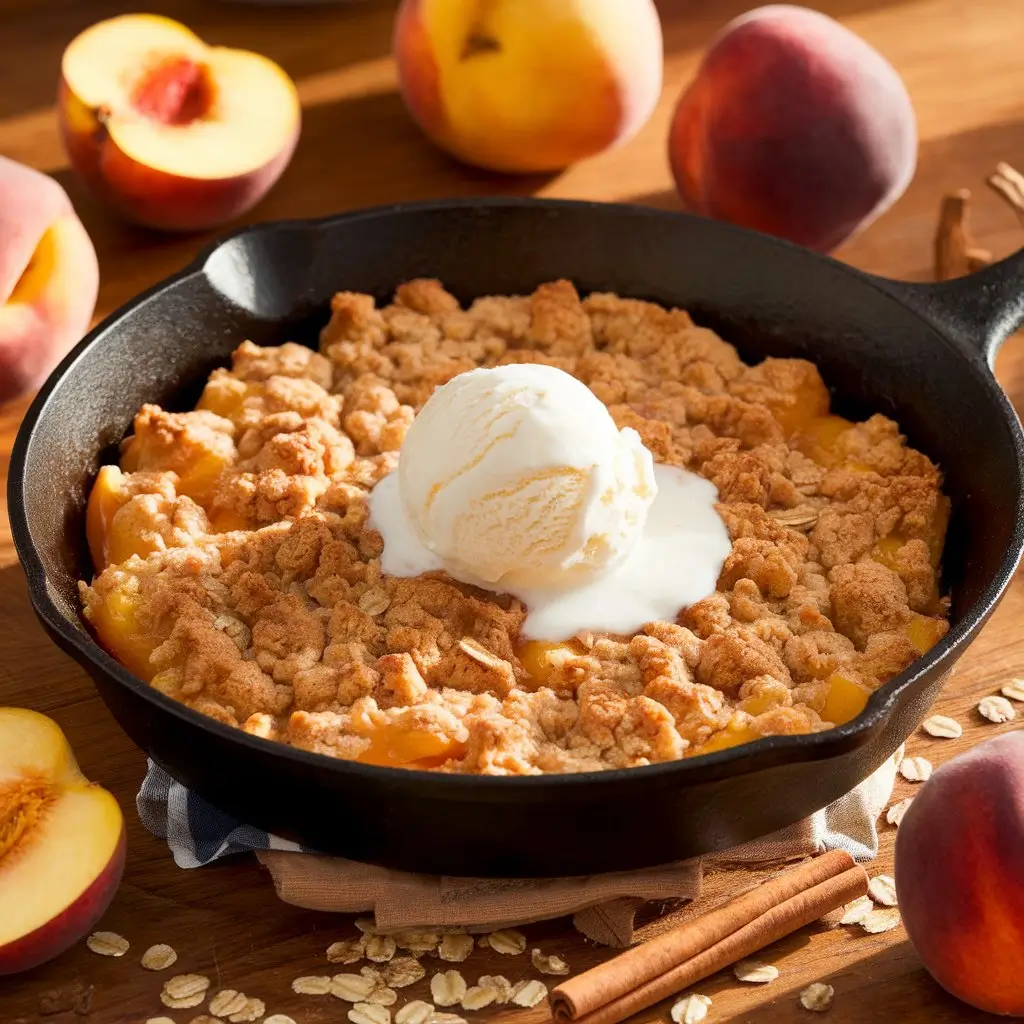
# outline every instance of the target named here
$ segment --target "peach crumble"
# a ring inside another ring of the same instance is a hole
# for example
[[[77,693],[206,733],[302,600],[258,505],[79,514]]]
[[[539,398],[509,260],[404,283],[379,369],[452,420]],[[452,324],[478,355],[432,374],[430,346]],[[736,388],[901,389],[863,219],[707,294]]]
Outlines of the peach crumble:
[[[480,297],[466,309],[435,280],[401,284],[392,304],[380,309],[368,294],[337,293],[317,352],[295,344],[238,346],[229,369],[214,370],[194,412],[172,413],[150,404],[140,409],[117,465],[101,469],[89,501],[86,529],[98,576],[80,587],[85,615],[105,648],[153,687],[196,710],[254,735],[328,755],[372,763],[468,773],[527,774],[629,767],[718,751],[768,735],[818,732],[856,717],[872,691],[907,667],[946,633],[948,601],[939,595],[938,572],[949,508],[937,466],[906,444],[896,423],[880,414],[858,424],[831,414],[829,393],[813,363],[790,358],[745,365],[733,347],[680,310],[599,293],[581,300],[569,281],[549,282],[527,297]],[[559,645],[520,640],[524,606],[435,573],[410,579],[381,574],[382,537],[368,525],[368,491],[396,467],[405,432],[434,389],[465,370],[519,362],[555,365],[587,384],[621,426],[633,426],[657,461],[689,469],[714,482],[732,545],[714,593],[668,621],[651,622],[633,636],[582,633]]]

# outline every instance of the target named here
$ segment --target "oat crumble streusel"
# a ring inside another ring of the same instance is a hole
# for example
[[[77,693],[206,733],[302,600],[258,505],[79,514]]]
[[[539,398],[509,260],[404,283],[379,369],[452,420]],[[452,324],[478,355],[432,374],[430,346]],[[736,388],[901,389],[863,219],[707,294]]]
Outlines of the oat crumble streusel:
[[[601,293],[581,299],[566,280],[545,284],[528,297],[483,297],[465,309],[437,281],[415,280],[399,286],[393,304],[378,309],[370,295],[336,294],[318,353],[294,344],[265,348],[242,342],[230,368],[213,371],[196,411],[177,414],[144,405],[117,467],[104,467],[89,501],[88,534],[100,575],[80,590],[86,616],[108,650],[157,689],[203,713],[253,734],[333,756],[467,773],[526,774],[635,766],[720,749],[770,734],[815,732],[857,715],[869,694],[934,644],[948,628],[936,578],[948,511],[937,466],[905,443],[896,423],[880,414],[856,425],[829,414],[828,392],[811,362],[776,358],[748,367],[729,344],[681,311]],[[521,644],[516,634],[525,614],[521,604],[434,575],[412,579],[381,576],[381,537],[367,526],[368,489],[396,467],[404,433],[434,388],[467,369],[523,361],[549,363],[577,376],[605,403],[619,426],[633,426],[658,461],[697,471],[715,484],[733,545],[714,594],[680,613],[676,622],[652,622],[634,636],[581,635],[566,645]]]

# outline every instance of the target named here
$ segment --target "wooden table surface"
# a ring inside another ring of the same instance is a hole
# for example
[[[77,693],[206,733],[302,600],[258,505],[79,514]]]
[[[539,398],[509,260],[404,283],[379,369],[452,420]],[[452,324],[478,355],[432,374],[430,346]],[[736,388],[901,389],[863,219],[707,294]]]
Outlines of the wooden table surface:
[[[324,949],[333,940],[353,933],[351,920],[293,909],[277,901],[267,877],[248,856],[192,872],[176,869],[165,845],[142,830],[132,807],[145,759],[120,732],[82,671],[48,641],[32,616],[4,514],[0,518],[0,704],[30,706],[53,716],[65,729],[87,775],[114,791],[129,819],[129,857],[124,883],[102,925],[130,938],[133,950],[123,960],[100,958],[80,945],[36,971],[0,982],[0,1022],[37,1021],[43,993],[67,985],[93,986],[90,1015],[61,1014],[44,1018],[53,1024],[141,1022],[164,1013],[183,1024],[202,1011],[164,1011],[157,1000],[162,978],[139,968],[138,956],[150,943],[169,942],[180,952],[178,969],[209,974],[215,986],[242,989],[265,1000],[268,1013],[289,1013],[299,1024],[344,1021],[344,1004],[290,993],[292,977],[325,971]],[[489,193],[518,193],[640,202],[676,209],[664,144],[674,99],[692,75],[706,40],[725,20],[754,5],[736,0],[662,0],[667,60],[663,101],[641,134],[625,147],[548,178],[502,178],[456,165],[430,146],[407,117],[398,98],[389,48],[394,3],[370,2],[310,7],[261,7],[203,0],[175,0],[148,5],[188,24],[208,41],[255,49],[279,61],[298,83],[304,106],[304,131],[290,168],[250,219],[305,217],[396,200]],[[983,186],[985,177],[1000,159],[1024,167],[1024,66],[1020,45],[1024,21],[1021,0],[820,0],[816,4],[878,46],[904,76],[916,106],[921,137],[919,170],[908,192],[889,213],[838,255],[857,266],[898,278],[928,280],[937,209],[942,193],[965,186],[975,191],[973,221],[977,241],[1001,256],[1024,243],[1024,234],[1009,209]],[[140,290],[184,264],[208,236],[164,237],[120,224],[87,197],[67,169],[52,106],[64,43],[89,24],[125,8],[114,0],[0,0],[0,152],[52,174],[67,188],[99,250],[102,278],[97,316],[104,316]],[[763,954],[782,974],[767,987],[742,986],[726,973],[697,986],[714,999],[708,1021],[782,1022],[811,1019],[796,997],[810,981],[827,980],[837,990],[830,1018],[837,1021],[977,1022],[989,1019],[946,996],[925,974],[902,928],[877,936],[815,928],[792,937]],[[959,742],[912,736],[908,749],[938,762],[997,732],[972,710],[978,699],[1024,668],[1024,587],[1018,580],[949,683],[937,709],[966,725]],[[527,929],[531,943],[562,952],[575,972],[609,955],[584,941],[562,920]],[[998,377],[1019,409],[1024,401],[1024,346],[1012,340],[999,358]],[[0,409],[0,475],[6,476],[10,447],[26,404]],[[501,973],[525,978],[528,965],[477,952],[465,974]],[[893,830],[883,824],[882,851],[871,873],[892,871]],[[501,1015],[529,1024],[547,1015],[540,1009]],[[666,1019],[667,1003],[643,1015],[644,1020]],[[900,780],[894,799],[911,794],[912,786]]]

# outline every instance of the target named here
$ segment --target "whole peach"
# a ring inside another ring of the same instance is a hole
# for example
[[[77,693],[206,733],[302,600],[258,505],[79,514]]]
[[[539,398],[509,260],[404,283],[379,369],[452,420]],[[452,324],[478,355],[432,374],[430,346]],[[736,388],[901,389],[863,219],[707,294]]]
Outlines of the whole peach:
[[[403,0],[395,23],[394,47],[403,99],[414,118],[433,141],[463,162],[503,172],[542,172],[559,170],[627,140],[648,120],[660,94],[663,63],[661,25],[652,0],[432,0]]]
[[[928,972],[951,994],[973,1006],[992,1013],[1024,1015],[1024,739],[1024,732],[1010,732],[983,743],[939,768],[921,789],[904,816],[897,835],[895,873],[898,902],[910,938]]]
[[[0,156],[0,404],[37,387],[55,365],[88,328],[96,302],[99,273],[94,247],[63,189],[52,177]]]
[[[799,6],[773,5],[754,10],[730,22],[712,41],[695,78],[679,100],[671,128],[668,152],[679,193],[691,211],[782,237],[818,251],[831,251],[882,213],[904,192],[916,169],[917,123],[907,90],[893,66],[868,43],[826,15]]]

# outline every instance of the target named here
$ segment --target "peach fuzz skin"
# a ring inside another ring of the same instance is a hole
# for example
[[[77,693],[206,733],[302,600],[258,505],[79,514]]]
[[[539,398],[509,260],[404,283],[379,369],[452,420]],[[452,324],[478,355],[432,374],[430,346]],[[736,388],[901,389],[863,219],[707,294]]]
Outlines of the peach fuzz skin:
[[[822,252],[832,251],[885,211],[906,189],[916,168],[917,124],[906,88],[894,68],[866,42],[826,15],[797,6],[774,5],[756,9],[730,22],[710,44],[695,78],[678,101],[670,132],[669,157],[679,194],[690,211],[774,235]]]
[[[126,835],[121,810],[110,793],[84,779],[61,729],[52,720],[28,709],[0,707],[0,908],[0,976],[22,972],[54,958],[91,931],[113,899],[122,877],[126,853]]]
[[[246,213],[270,190],[288,165],[300,135],[300,111],[294,84],[278,66],[256,54],[207,46],[183,25],[154,15],[128,15],[95,25],[75,39],[65,52],[57,102],[59,126],[69,161],[91,192],[126,220],[159,230],[189,232],[209,229]],[[148,65],[135,64],[139,56],[118,51],[132,26],[140,33],[139,49],[151,54]],[[127,88],[103,75],[91,75],[93,49],[95,65],[105,61],[123,67]],[[258,95],[250,96],[249,89],[265,99],[273,115],[261,127]],[[246,77],[224,103],[225,80]],[[220,173],[216,164],[230,152],[231,163]]]
[[[1024,875],[1021,860],[1024,843],[1024,731],[1009,732],[983,743],[936,770],[908,808],[896,836],[895,877],[899,904],[907,932],[925,967],[940,985],[963,1002],[990,1013],[1024,1016]]]
[[[0,404],[36,388],[89,327],[96,301],[100,273],[94,248],[63,189],[51,177],[0,156]]]
[[[557,171],[627,140],[645,123],[659,98],[663,66],[661,27],[652,0],[404,0],[395,23],[394,45],[402,97],[417,123],[435,143],[465,163],[500,172],[521,173]]]

